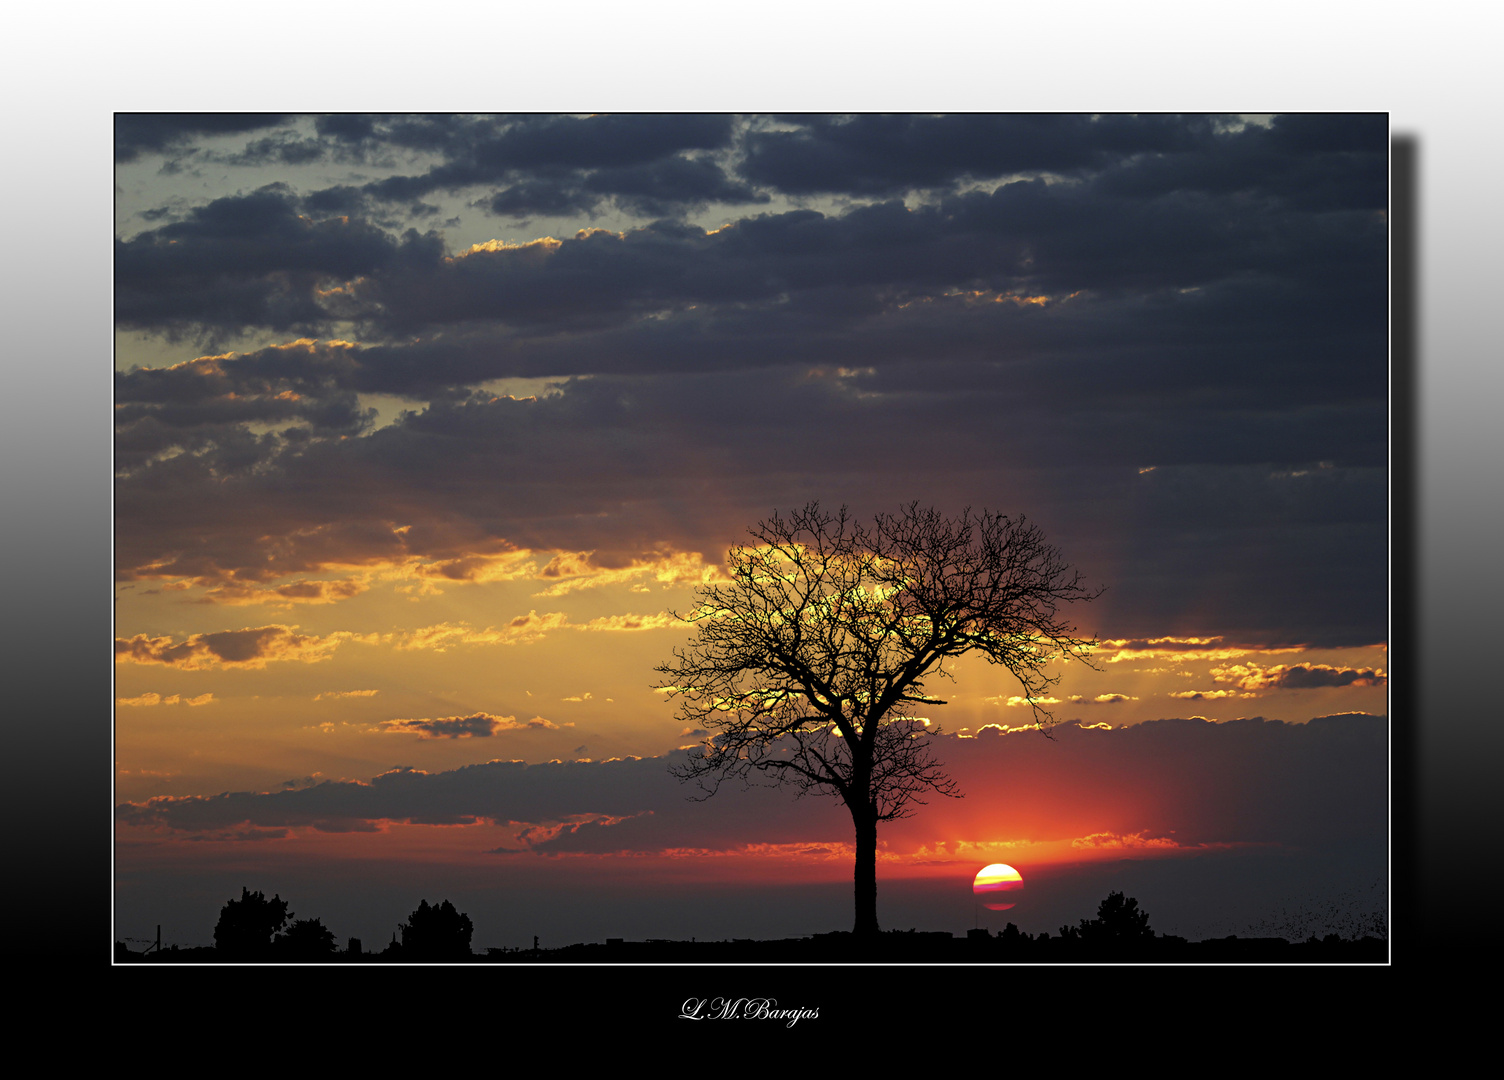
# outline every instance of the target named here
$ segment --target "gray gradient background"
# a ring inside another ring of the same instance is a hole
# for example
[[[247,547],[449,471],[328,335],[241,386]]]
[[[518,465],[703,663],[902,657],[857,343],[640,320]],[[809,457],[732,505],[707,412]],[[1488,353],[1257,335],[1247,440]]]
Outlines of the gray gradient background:
[[[13,951],[61,950],[102,965],[110,948],[111,745],[110,420],[112,111],[171,109],[576,109],[1027,110],[1391,110],[1394,132],[1416,138],[1420,194],[1417,440],[1416,628],[1397,589],[1393,648],[1396,907],[1391,924],[1397,965],[1420,960],[1420,946],[1489,920],[1501,736],[1484,673],[1497,667],[1490,631],[1500,598],[1498,523],[1504,507],[1497,283],[1499,142],[1493,128],[1488,26],[1349,22],[1336,14],[1280,2],[1210,15],[1197,5],[1160,3],[1132,9],[1079,4],[1069,32],[1048,15],[959,6],[945,26],[813,15],[805,5],[767,5],[746,26],[723,17],[674,30],[667,15],[631,28],[618,19],[573,50],[559,27],[512,16],[491,60],[433,47],[411,56],[412,38],[381,23],[357,28],[338,13],[299,12],[298,40],[330,42],[361,62],[307,69],[285,51],[286,27],[273,11],[236,29],[229,53],[200,20],[145,17],[168,4],[92,18],[84,37],[58,15],[17,29],[30,44],[9,68],[5,187],[16,228],[3,271],[7,325],[2,534],[7,576],[4,660],[8,701],[8,890]],[[256,57],[262,84],[232,76],[236,59]],[[477,41],[473,19],[460,39]]]

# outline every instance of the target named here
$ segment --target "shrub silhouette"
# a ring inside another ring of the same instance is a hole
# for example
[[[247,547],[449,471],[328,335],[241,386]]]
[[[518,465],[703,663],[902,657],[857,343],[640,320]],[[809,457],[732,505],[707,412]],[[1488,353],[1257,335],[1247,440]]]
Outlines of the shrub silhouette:
[[[1153,940],[1154,932],[1149,928],[1149,914],[1139,909],[1136,898],[1126,898],[1122,892],[1112,892],[1100,903],[1096,920],[1080,920],[1079,935],[1085,941],[1096,944],[1126,944]]]
[[[460,913],[448,899],[432,907],[424,899],[402,927],[402,958],[425,961],[463,960],[470,958],[473,925],[467,914]]]
[[[222,909],[214,933],[216,951],[231,959],[263,959],[270,953],[273,935],[281,931],[291,917],[287,903],[276,896],[268,901],[262,892],[252,893],[244,886],[240,900],[229,899]]]
[[[294,921],[285,933],[275,938],[274,946],[280,958],[291,960],[316,960],[329,958],[336,950],[335,938],[332,932],[324,927],[319,918]]]

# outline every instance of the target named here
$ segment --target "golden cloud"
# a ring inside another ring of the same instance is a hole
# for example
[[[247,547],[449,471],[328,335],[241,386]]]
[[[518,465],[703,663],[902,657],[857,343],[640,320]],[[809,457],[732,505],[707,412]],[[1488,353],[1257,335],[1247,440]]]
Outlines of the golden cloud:
[[[595,568],[589,561],[593,552],[558,553],[537,575],[543,579],[560,579],[535,595],[551,597],[563,595],[576,590],[637,581],[643,592],[647,587],[641,583],[646,579],[654,580],[662,587],[703,585],[728,580],[720,566],[706,563],[698,552],[674,552],[647,559],[635,559],[629,566],[615,569]]]
[[[475,255],[509,253],[539,257],[547,256],[562,247],[563,241],[549,236],[520,243],[493,239],[484,242],[474,243],[465,251],[455,256],[446,257],[445,262],[454,263]],[[609,232],[609,230],[599,230],[581,230],[581,235],[597,232]]]
[[[1147,830],[1132,834],[1096,833],[1071,840],[1071,847],[1078,849],[1175,849],[1182,846],[1169,837],[1147,837]]]
[[[471,553],[451,558],[410,562],[403,566],[404,573],[424,579],[475,583],[513,580],[534,576],[538,569],[531,552],[526,550],[508,550],[500,553]]]
[[[662,612],[652,615],[641,615],[629,614],[606,616],[593,619],[582,625],[572,625],[572,628],[589,631],[628,632],[668,628],[681,625],[681,621],[669,612]]]
[[[213,693],[207,693],[193,697],[184,698],[176,694],[164,697],[154,692],[149,692],[134,698],[116,698],[116,705],[137,707],[148,706],[181,704],[193,707],[209,704],[215,699]]]
[[[1032,722],[1014,726],[995,724],[987,724],[977,729],[976,734],[967,734],[964,729],[957,735],[961,738],[975,738],[987,734],[1003,734],[1033,732],[1038,730],[1038,726]]]
[[[567,616],[559,612],[540,614],[531,610],[527,615],[517,616],[500,628],[493,626],[478,631],[465,622],[442,623],[409,632],[397,643],[399,649],[426,649],[441,652],[458,645],[526,644],[539,640],[552,630],[567,624]]]
[[[1097,658],[1109,663],[1139,660],[1164,660],[1174,663],[1194,661],[1218,661],[1236,659],[1250,654],[1269,655],[1303,651],[1304,646],[1272,647],[1221,645],[1222,637],[1164,637],[1144,639],[1110,639],[1099,641]]]
[[[201,602],[228,605],[267,604],[285,606],[296,604],[329,604],[361,594],[369,590],[369,583],[359,579],[336,580],[301,580],[277,586],[258,586],[235,582],[211,588]]]
[[[478,631],[466,622],[442,623],[409,632],[399,640],[397,647],[403,649],[429,649],[441,652],[458,645],[513,645],[534,643],[553,631],[561,629],[588,631],[624,632],[657,629],[678,625],[678,620],[667,611],[651,615],[624,614],[599,617],[582,624],[570,622],[563,612],[548,612],[541,614],[533,610],[525,615],[519,615],[500,627],[492,626]]]

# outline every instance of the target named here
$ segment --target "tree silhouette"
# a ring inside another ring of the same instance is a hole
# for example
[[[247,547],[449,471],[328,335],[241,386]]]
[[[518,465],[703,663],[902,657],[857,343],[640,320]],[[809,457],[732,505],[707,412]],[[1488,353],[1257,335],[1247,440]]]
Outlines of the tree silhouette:
[[[832,515],[813,503],[784,519],[776,513],[748,530],[756,544],[734,548],[727,557],[731,584],[702,586],[697,609],[682,618],[696,628],[694,640],[657,671],[666,677],[659,687],[678,700],[681,719],[709,732],[701,750],[674,772],[682,780],[696,780],[709,797],[726,778],[787,783],[800,792],[839,796],[852,814],[856,840],[854,879],[856,934],[876,935],[876,840],[878,823],[908,816],[926,794],[960,795],[931,752],[927,719],[915,715],[916,706],[945,704],[923,691],[930,676],[948,676],[946,661],[975,650],[1017,677],[1041,727],[1051,718],[1038,701],[1058,679],[1045,673],[1054,658],[1088,659],[1094,640],[1082,639],[1058,613],[1062,604],[1094,597],[1033,524],[984,511],[950,518],[912,502],[895,515],[878,515],[869,529],[855,522],[844,508]]]
[[[1149,928],[1149,914],[1139,909],[1137,898],[1126,898],[1122,892],[1112,892],[1100,903],[1096,919],[1090,921],[1080,920],[1080,937],[1086,942],[1104,945],[1125,944],[1153,940],[1154,932]]]
[[[262,892],[252,893],[244,886],[240,900],[231,899],[223,906],[214,933],[216,950],[231,959],[262,959],[269,953],[273,936],[281,931],[291,917],[287,903],[275,895],[272,900],[267,900]]]
[[[286,931],[275,939],[274,946],[280,957],[291,960],[316,960],[329,958],[336,950],[335,935],[324,926],[319,918],[294,921]]]
[[[473,925],[468,915],[458,912],[450,901],[444,900],[438,905],[430,906],[425,899],[401,927],[402,939],[402,956],[407,959],[430,961],[464,960],[470,957]]]

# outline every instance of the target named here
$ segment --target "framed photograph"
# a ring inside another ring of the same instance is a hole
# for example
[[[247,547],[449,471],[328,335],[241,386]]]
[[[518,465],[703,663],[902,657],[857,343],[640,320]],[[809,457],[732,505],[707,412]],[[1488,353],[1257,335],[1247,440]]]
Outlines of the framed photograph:
[[[1160,114],[119,114],[115,115],[115,929],[117,961],[624,963],[862,962],[1387,962],[1390,905],[1391,131],[1387,113]]]

